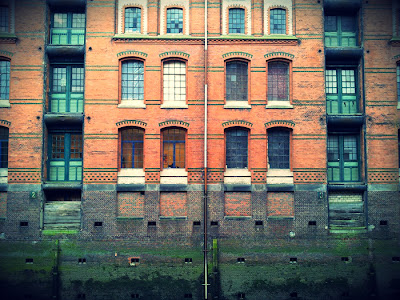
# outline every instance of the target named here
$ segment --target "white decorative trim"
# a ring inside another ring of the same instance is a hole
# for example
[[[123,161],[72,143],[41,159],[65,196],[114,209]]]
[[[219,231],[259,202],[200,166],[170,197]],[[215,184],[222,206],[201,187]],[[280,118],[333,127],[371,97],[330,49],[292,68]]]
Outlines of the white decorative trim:
[[[188,172],[183,168],[165,168],[167,169],[163,169],[160,173],[160,184],[187,184],[188,180],[187,181]]]
[[[225,102],[227,103],[224,106],[224,108],[230,109],[239,108],[239,109],[242,108],[243,110],[243,108],[247,109],[252,107],[251,106],[247,101],[238,101],[230,100]]]
[[[123,34],[124,32],[124,11],[123,11],[125,7],[140,7],[142,11],[141,20],[142,29],[140,34],[148,34],[147,33],[147,21],[148,17],[147,6],[147,0],[118,0],[118,17],[117,30],[118,34]],[[140,33],[134,32],[136,33],[126,33],[129,34],[138,34]]]
[[[121,100],[121,102],[118,106],[118,108],[146,108],[146,105],[145,105],[143,100]]]
[[[292,0],[264,0],[264,35],[268,35],[269,29],[269,24],[270,20],[269,15],[270,8],[283,8],[287,10],[287,29],[288,35],[293,35],[293,25],[292,27],[293,19],[293,5]]]
[[[137,168],[139,169],[133,168],[122,168],[118,173],[118,184],[145,184],[145,173],[143,169]]]
[[[289,101],[268,101],[266,108],[274,109],[278,109],[283,108],[281,109],[293,108],[293,104],[292,106]]]
[[[182,35],[189,35],[189,22],[190,24],[189,15],[189,0],[160,0],[160,35],[162,35],[166,34],[166,8],[176,7],[183,8],[184,10],[184,17],[183,15],[184,21],[183,19],[184,26]],[[177,35],[176,33],[174,34],[170,34],[173,35]]]
[[[0,100],[0,107],[4,107],[3,108],[7,107],[11,107],[9,100]]]
[[[162,104],[161,104],[160,108],[177,108],[186,109],[188,108],[188,104],[187,106],[186,101],[173,101],[169,100],[171,101],[166,101]]]
[[[240,169],[234,168],[230,169],[228,167],[224,173],[224,183],[227,184],[243,184],[250,185],[251,183],[251,173],[247,168],[245,169]]]
[[[294,183],[293,176],[293,172],[288,169],[268,169],[267,174],[267,184],[292,184]]]
[[[229,33],[228,27],[229,17],[228,8],[238,7],[239,8],[246,8],[246,13],[247,19],[246,21],[245,19],[247,32],[246,35],[251,35],[252,33],[251,18],[252,14],[251,5],[252,0],[224,0],[222,4],[222,34],[224,35],[228,35]]]

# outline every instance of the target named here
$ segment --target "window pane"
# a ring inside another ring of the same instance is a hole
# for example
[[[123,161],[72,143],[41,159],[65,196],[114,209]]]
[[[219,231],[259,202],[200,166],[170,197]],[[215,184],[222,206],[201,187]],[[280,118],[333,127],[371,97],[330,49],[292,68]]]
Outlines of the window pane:
[[[357,140],[356,136],[344,136],[343,143],[344,144],[343,157],[344,161],[357,161]]]
[[[335,16],[325,16],[325,32],[336,32],[337,30],[337,17]]]
[[[74,13],[73,15],[72,13],[72,28],[85,28],[85,14],[78,13]]]
[[[337,71],[335,70],[331,70],[327,69],[325,74],[326,78],[326,93],[329,94],[337,94]]]
[[[245,33],[245,13],[244,9],[236,8],[232,9],[229,9],[229,33]]]
[[[67,68],[65,67],[54,67],[53,70],[52,91],[58,93],[64,93],[66,92],[67,78]]]
[[[82,159],[83,155],[82,157],[82,135],[80,134],[73,134],[72,136],[71,134],[70,158],[73,159]]]
[[[121,141],[122,145],[121,146],[122,150],[121,157],[121,168],[143,168],[143,148],[144,130],[139,128],[126,128],[121,130]]]
[[[141,9],[139,8],[126,8],[125,11],[125,32],[140,32],[141,30]]]
[[[68,18],[66,13],[54,13],[54,17],[53,26],[55,28],[67,28],[68,26]]]
[[[286,34],[286,11],[283,9],[272,9],[270,12],[270,33],[273,34]]]
[[[0,6],[0,32],[8,32],[9,30],[9,20],[8,11],[8,7],[4,6]]]
[[[171,9],[167,9],[167,33],[182,33],[183,31],[183,10],[179,8],[169,8]]]
[[[397,77],[396,75],[397,81],[397,97],[399,103],[400,101],[400,65],[397,65]]]
[[[54,159],[64,159],[64,141],[65,139],[63,134],[59,134],[61,135],[52,135],[52,139],[51,158]]]
[[[0,60],[0,100],[9,100],[9,92],[10,74],[10,62],[5,60]]]
[[[333,162],[337,162],[339,159],[339,141],[338,136],[328,136],[327,146],[328,160],[328,161]]]
[[[268,132],[268,162],[270,168],[283,169],[290,169],[290,164],[290,133],[288,130],[280,129],[269,129]]]
[[[0,168],[7,168],[8,166],[8,146],[9,132],[8,128],[2,127],[0,127]]]
[[[289,101],[289,67],[288,63],[282,62],[268,62],[268,100],[283,101]]]
[[[166,61],[163,65],[163,93],[165,101],[186,101],[186,64],[181,61]]]
[[[228,62],[226,65],[226,100],[247,101],[248,97],[248,66],[247,62],[237,61],[232,62]]]
[[[125,61],[122,65],[121,98],[124,100],[144,100],[144,63],[141,61]]]
[[[76,92],[83,93],[84,89],[84,68],[82,67],[72,67],[72,75],[71,92]]]
[[[185,168],[185,137],[186,131],[182,129],[176,128],[171,128],[163,131],[163,168]]]
[[[227,168],[247,168],[248,156],[248,131],[245,129],[238,128],[234,128],[226,131],[226,164]]]
[[[356,30],[356,21],[355,17],[351,16],[342,16],[341,19],[341,26],[342,32],[355,32]]]
[[[354,94],[356,93],[355,86],[355,74],[354,70],[343,70],[341,71],[342,75],[341,77],[342,79],[342,93],[345,94]]]

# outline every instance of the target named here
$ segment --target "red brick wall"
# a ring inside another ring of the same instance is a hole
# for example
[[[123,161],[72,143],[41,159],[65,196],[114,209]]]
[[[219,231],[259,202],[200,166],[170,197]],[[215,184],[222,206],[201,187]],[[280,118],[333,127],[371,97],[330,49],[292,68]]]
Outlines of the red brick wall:
[[[144,217],[144,194],[143,194],[139,192],[119,192],[118,195],[118,216],[121,217]]]
[[[252,215],[251,210],[251,193],[249,192],[226,192],[225,195],[225,216],[250,216]]]
[[[294,196],[292,192],[268,192],[267,195],[267,216],[272,217],[294,217]]]
[[[164,217],[176,217],[187,216],[187,194],[184,192],[160,192],[160,215]]]

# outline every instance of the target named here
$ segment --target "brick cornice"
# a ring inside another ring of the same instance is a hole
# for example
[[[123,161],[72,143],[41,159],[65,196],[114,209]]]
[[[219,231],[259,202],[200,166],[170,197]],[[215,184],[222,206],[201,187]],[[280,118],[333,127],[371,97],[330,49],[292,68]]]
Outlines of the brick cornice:
[[[11,123],[11,122],[4,120],[0,120],[0,125],[3,125],[7,127],[10,127]]]
[[[145,58],[149,55],[148,54],[140,51],[132,50],[127,50],[129,51],[125,51],[117,53],[117,57],[121,57],[138,56],[144,58]]]
[[[252,123],[244,120],[232,120],[222,123],[222,127],[227,127],[238,126],[250,128],[254,125]]]
[[[270,58],[286,58],[293,59],[295,56],[292,54],[285,52],[270,52],[266,54],[265,53],[264,58],[272,59]]]
[[[166,52],[160,53],[159,56],[160,58],[171,57],[181,57],[187,59],[190,57],[190,54],[186,53],[182,51],[168,51]]]
[[[288,127],[293,129],[295,127],[295,123],[293,121],[287,120],[275,120],[273,121],[272,121],[265,123],[265,126],[268,130],[268,128],[277,127]]]
[[[122,120],[124,121],[117,122],[116,125],[118,128],[128,126],[138,126],[143,128],[147,126],[147,123],[139,120]]]
[[[161,122],[159,123],[159,127],[179,126],[180,127],[188,128],[190,124],[186,122],[179,120],[166,120],[168,121]]]
[[[222,58],[235,57],[244,57],[248,59],[250,59],[254,56],[252,54],[244,52],[238,51],[234,52],[229,52],[222,55]]]

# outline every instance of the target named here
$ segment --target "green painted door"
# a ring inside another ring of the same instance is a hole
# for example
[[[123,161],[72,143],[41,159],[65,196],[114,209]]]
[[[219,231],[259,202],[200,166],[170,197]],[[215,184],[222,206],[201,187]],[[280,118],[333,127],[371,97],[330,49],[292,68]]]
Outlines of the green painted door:
[[[357,47],[357,21],[355,16],[325,16],[325,47]]]

